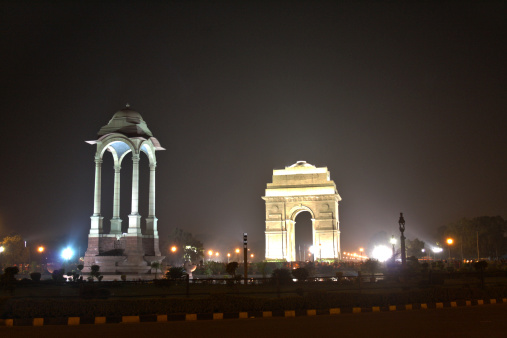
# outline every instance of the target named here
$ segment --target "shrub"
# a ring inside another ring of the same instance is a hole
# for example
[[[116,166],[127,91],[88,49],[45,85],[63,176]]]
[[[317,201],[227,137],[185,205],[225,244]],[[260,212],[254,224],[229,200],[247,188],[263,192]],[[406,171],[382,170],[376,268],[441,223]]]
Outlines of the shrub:
[[[378,269],[380,265],[379,261],[375,259],[369,259],[362,263],[361,270],[365,272],[372,273],[372,274],[376,272]]]
[[[298,268],[292,271],[292,274],[299,282],[304,281],[309,277],[309,273],[307,269],[303,268]]]
[[[66,279],[62,276],[65,274],[65,270],[63,269],[55,270],[54,270],[52,274],[52,280],[56,282],[64,282],[65,280]]]
[[[171,267],[165,276],[168,279],[178,279],[182,278],[185,274],[185,271],[183,267]]]
[[[238,267],[238,263],[236,262],[231,262],[227,264],[226,268],[226,272],[230,275],[234,277],[236,276],[236,271]]]
[[[271,277],[273,282],[278,283],[280,284],[278,285],[286,285],[292,283],[293,281],[292,275],[289,269],[280,268],[280,269],[274,269]]]
[[[39,282],[41,279],[41,273],[39,272],[32,272],[31,274],[30,272],[30,277],[32,281],[37,282]]]
[[[487,268],[488,264],[485,260],[474,263],[474,268],[478,271],[483,271]]]
[[[103,276],[100,275],[100,266],[98,265],[92,265],[91,268],[90,277],[91,275],[93,281],[93,277],[97,278],[98,281],[101,281]]]

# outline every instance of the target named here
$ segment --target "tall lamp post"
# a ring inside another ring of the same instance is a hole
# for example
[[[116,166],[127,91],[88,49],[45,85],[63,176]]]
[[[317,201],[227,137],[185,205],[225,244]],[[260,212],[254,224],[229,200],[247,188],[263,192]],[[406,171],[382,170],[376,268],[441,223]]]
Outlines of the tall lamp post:
[[[404,230],[405,232],[405,221],[403,215],[403,213],[400,213],[399,222],[399,229],[401,233],[400,239],[401,249],[401,255],[402,265],[404,266],[406,263],[405,241]]]
[[[451,253],[450,248],[451,250],[451,246],[453,243],[453,239],[451,238],[447,238],[446,243],[447,241],[448,246],[449,256],[449,263],[451,259]]]
[[[395,237],[394,236],[393,234],[391,240],[390,238],[390,242],[392,245],[392,260],[394,264],[395,261],[395,246],[396,242],[397,242]]]
[[[3,253],[5,250],[4,246],[0,246],[0,270],[3,271],[3,263],[2,259],[3,257]]]
[[[361,262],[363,262],[363,256],[364,248],[360,247],[359,249],[361,258]]]
[[[39,258],[39,262],[42,274],[43,272],[44,274],[43,260],[43,253],[45,249],[43,246],[39,246],[37,250],[40,254]]]

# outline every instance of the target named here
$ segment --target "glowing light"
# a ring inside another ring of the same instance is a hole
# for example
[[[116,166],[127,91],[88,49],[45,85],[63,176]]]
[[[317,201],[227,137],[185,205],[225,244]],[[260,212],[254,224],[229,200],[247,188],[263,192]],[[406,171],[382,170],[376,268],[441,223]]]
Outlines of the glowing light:
[[[214,253],[213,252],[212,250],[209,250],[208,253],[210,256]]]
[[[61,254],[61,257],[66,260],[70,260],[74,254],[73,250],[70,248],[68,247],[64,249]]]
[[[396,238],[392,237],[390,240],[390,243],[393,245],[395,245],[397,242]]]
[[[392,250],[386,246],[382,245],[378,246],[375,246],[372,252],[372,257],[377,260],[381,262],[384,262],[392,257]]]
[[[314,253],[314,246],[313,245],[309,247],[309,249],[310,253]]]
[[[251,256],[252,259],[254,256],[254,254],[249,255]]]
[[[0,246],[0,253],[4,252],[5,250],[6,249],[2,246]]]
[[[234,251],[238,254],[240,253],[240,249],[238,248]]]
[[[232,255],[229,253],[227,253],[227,257],[230,257]]]
[[[359,247],[359,251],[362,253],[364,250],[365,249],[361,247],[360,249]]]
[[[444,250],[442,248],[438,247],[433,247],[432,250],[434,253],[440,253]]]
[[[448,245],[452,245],[453,243],[453,239],[451,238],[447,238],[447,240],[446,241]]]
[[[219,252],[217,252],[214,254],[218,257],[219,256]]]
[[[177,247],[176,246],[172,246],[171,249],[171,250],[173,253],[177,251]]]

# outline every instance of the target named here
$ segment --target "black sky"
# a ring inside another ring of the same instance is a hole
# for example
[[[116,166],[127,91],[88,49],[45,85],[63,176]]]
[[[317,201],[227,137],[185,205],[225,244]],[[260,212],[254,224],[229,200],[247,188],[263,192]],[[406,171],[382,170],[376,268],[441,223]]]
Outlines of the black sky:
[[[399,212],[404,212],[408,237],[431,241],[438,226],[465,217],[507,215],[507,149],[506,145],[507,67],[507,2],[365,2],[355,1],[317,2],[21,2],[0,3],[2,98],[2,153],[0,205],[0,232],[16,231],[33,242],[57,238],[68,243],[85,242],[93,210],[94,148],[83,141],[95,139],[97,131],[127,102],[141,114],[166,151],[157,153],[157,215],[162,238],[177,226],[198,235],[208,247],[228,247],[240,242],[242,233],[249,232],[253,250],[263,254],[264,230],[264,191],[273,171],[302,160],[328,168],[341,196],[340,217],[343,250],[350,251],[367,244],[370,237],[380,231],[395,234]],[[112,182],[104,184],[104,220],[111,218],[108,196],[112,194]],[[128,189],[121,212],[127,224]],[[127,185],[130,170],[127,163],[121,173]],[[112,168],[105,163],[104,174],[112,179]]]

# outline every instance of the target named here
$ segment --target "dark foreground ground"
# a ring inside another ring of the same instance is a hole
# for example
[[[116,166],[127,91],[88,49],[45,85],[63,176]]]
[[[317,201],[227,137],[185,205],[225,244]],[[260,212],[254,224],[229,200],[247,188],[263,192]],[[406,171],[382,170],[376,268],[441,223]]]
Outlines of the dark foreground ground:
[[[114,324],[67,326],[20,327],[0,327],[0,337],[87,337],[148,337],[152,336],[189,337],[314,337],[449,337],[507,337],[507,303],[477,306],[423,310],[351,314],[329,315],[310,317],[284,318],[284,317],[185,322],[124,324]]]

